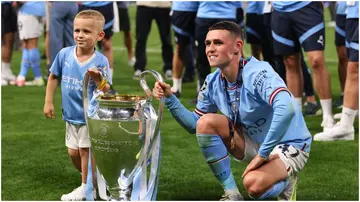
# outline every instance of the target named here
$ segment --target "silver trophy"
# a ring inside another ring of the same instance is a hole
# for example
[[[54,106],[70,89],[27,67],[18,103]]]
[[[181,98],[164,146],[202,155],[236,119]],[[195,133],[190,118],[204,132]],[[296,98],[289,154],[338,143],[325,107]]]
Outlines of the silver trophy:
[[[164,105],[164,98],[160,99],[157,113],[152,105],[152,94],[145,80],[145,75],[150,73],[159,81],[163,82],[162,76],[157,72],[153,70],[146,70],[140,76],[140,85],[144,89],[146,96],[103,94],[101,91],[91,90],[96,88],[90,78],[88,73],[84,76],[83,90],[84,110],[86,122],[88,128],[91,144],[91,151],[95,159],[98,175],[97,179],[100,193],[101,183],[105,184],[108,192],[106,200],[156,200],[159,176],[159,169],[161,153],[161,143],[159,127],[162,118]],[[93,94],[93,99],[88,100],[89,94]],[[106,77],[105,71],[100,71],[102,75]]]

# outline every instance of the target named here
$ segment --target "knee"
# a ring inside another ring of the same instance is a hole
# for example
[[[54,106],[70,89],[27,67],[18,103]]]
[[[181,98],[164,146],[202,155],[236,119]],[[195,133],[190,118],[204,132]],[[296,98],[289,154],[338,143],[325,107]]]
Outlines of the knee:
[[[323,68],[324,68],[324,59],[322,55],[314,55],[316,56],[309,57],[309,59],[311,66],[312,67],[314,71],[319,70]]]
[[[347,68],[348,68],[347,71],[347,75],[351,76],[352,77],[358,77],[359,71],[359,63],[357,62],[349,62]]]
[[[112,50],[112,40],[110,39],[105,39],[107,40],[103,39],[103,45],[102,43],[104,51],[108,51]]]
[[[80,155],[78,150],[72,149],[69,148],[68,151],[69,156],[72,158],[78,158]]]
[[[254,172],[250,172],[245,176],[243,180],[243,184],[247,191],[249,195],[255,198],[260,198],[264,191],[262,187],[260,186],[265,183],[264,182],[263,178],[261,176],[257,176]]]
[[[287,70],[299,69],[301,69],[297,67],[300,66],[300,59],[298,55],[291,55],[287,56],[284,56],[284,62]]]
[[[201,117],[200,118],[197,122],[196,127],[196,132],[199,134],[206,134],[210,133],[211,134],[215,132],[212,130],[213,126],[212,121],[213,123],[213,120],[209,114],[208,116],[208,114]]]

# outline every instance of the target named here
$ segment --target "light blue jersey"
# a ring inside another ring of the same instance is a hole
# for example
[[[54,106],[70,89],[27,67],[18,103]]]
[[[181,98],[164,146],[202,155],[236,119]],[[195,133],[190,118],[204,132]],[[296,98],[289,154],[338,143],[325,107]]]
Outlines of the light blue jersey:
[[[83,63],[79,61],[76,56],[76,46],[70,46],[62,49],[57,55],[50,69],[50,72],[57,76],[61,82],[62,105],[63,115],[63,119],[73,124],[85,124],[83,103],[82,92],[82,81],[88,69],[93,67],[104,68],[106,67],[106,71],[110,78],[110,68],[107,58],[103,55],[97,51],[94,52],[93,56]],[[96,87],[94,82],[90,87],[91,93]],[[112,80],[113,79],[108,78],[110,85]],[[92,93],[89,97],[89,101],[92,97]]]
[[[306,6],[312,2],[310,1],[273,1],[273,6],[276,11],[283,12],[292,12],[300,9]]]
[[[195,12],[197,11],[199,6],[199,2],[195,1],[173,1],[172,4],[172,10],[175,11],[180,11]]]
[[[200,117],[208,113],[215,113],[219,110],[223,114],[233,120],[233,113],[231,109],[231,102],[235,101],[236,90],[240,90],[239,112],[237,118],[237,124],[241,125],[250,139],[256,143],[261,144],[259,151],[260,157],[267,157],[275,146],[279,144],[287,144],[292,145],[306,152],[310,151],[312,137],[306,125],[300,108],[291,94],[287,89],[286,85],[283,81],[268,63],[259,61],[252,57],[243,68],[242,76],[243,82],[239,89],[232,87],[225,89],[225,79],[221,74],[220,68],[208,75],[204,84],[199,93],[196,108],[192,115],[186,112],[176,101],[175,95],[166,99],[166,104],[173,115],[188,131],[193,132],[197,121]],[[289,111],[292,111],[289,116]]]
[[[200,1],[199,6],[197,13],[197,17],[201,18],[220,19],[236,19],[236,14],[237,4],[234,2],[226,1],[226,2],[206,1]]]
[[[114,2],[110,1],[85,1],[81,3],[83,4],[81,5],[84,5],[90,7],[101,7],[107,5]]]
[[[265,1],[248,1],[247,4],[246,13],[254,13],[259,15],[263,14],[264,2]]]
[[[346,15],[346,7],[347,9],[346,1],[337,1],[336,4],[336,14],[339,15]]]
[[[26,2],[20,7],[19,12],[23,13],[24,14],[38,16],[44,17],[46,14],[46,6],[44,1],[29,1],[27,2]]]
[[[359,1],[349,1],[351,2],[347,2],[347,17],[345,18],[349,19],[354,18],[359,18]]]

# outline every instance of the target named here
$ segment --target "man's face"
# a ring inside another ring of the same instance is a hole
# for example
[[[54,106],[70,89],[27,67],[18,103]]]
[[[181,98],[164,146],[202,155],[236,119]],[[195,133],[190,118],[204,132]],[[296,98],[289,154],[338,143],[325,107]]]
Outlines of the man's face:
[[[101,40],[101,32],[99,27],[99,23],[93,22],[95,21],[91,19],[87,19],[77,18],[74,21],[74,40],[78,47],[87,49],[89,48],[93,48],[98,40]]]
[[[205,42],[206,49],[206,53],[209,63],[211,67],[219,67],[226,66],[232,61],[234,54],[240,54],[239,45],[237,48],[236,45],[237,41],[235,37],[231,35],[230,31],[224,30],[212,30],[208,32]]]

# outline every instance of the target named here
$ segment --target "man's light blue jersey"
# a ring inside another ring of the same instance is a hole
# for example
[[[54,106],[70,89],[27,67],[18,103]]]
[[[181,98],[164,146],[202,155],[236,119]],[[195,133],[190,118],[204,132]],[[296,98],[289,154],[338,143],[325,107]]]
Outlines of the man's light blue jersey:
[[[337,1],[336,4],[336,14],[339,15],[346,15],[346,7],[347,9],[346,1]]]
[[[107,72],[109,83],[111,84],[110,70],[108,60],[106,57],[97,51],[94,52],[93,56],[84,62],[80,62],[77,58],[76,53],[76,46],[70,46],[62,49],[57,55],[50,69],[50,72],[57,76],[61,82],[62,104],[63,119],[73,124],[85,124],[83,103],[82,92],[82,82],[86,72],[90,68],[94,67],[103,68]],[[90,85],[90,92],[94,92],[96,86],[92,81],[92,85]],[[92,94],[89,94],[89,101],[92,97]]]
[[[283,12],[292,12],[300,9],[306,6],[312,2],[310,1],[273,1],[273,6],[276,11]]]
[[[354,18],[359,18],[359,2],[357,1],[349,1],[351,2],[347,2],[347,17],[345,18],[349,19]]]
[[[45,2],[43,1],[30,1],[26,2],[20,7],[19,12],[23,13],[24,14],[38,16],[44,17],[46,14],[46,9]]]
[[[265,140],[269,133],[270,126],[274,124],[273,119],[274,114],[273,103],[274,99],[278,93],[285,91],[291,95],[291,101],[295,109],[295,114],[288,128],[284,134],[276,134],[277,130],[274,135],[281,138],[278,144],[283,143],[292,145],[306,152],[310,152],[310,146],[312,137],[306,125],[300,108],[291,94],[287,89],[286,85],[283,81],[268,63],[259,61],[252,56],[249,61],[244,67],[242,75],[243,83],[240,88],[240,100],[239,111],[236,123],[242,125],[250,139],[257,143],[262,145],[259,150],[260,154],[264,153],[269,154],[273,147],[272,142],[277,140],[272,139],[267,142]],[[199,94],[195,112],[197,115],[201,116],[207,113],[215,113],[219,110],[230,119],[233,115],[230,102],[235,101],[235,95],[236,89],[228,89],[230,100],[228,100],[224,82],[225,78],[222,77],[220,69],[217,69],[216,71],[208,75],[204,84]]]
[[[195,12],[197,11],[199,6],[199,2],[197,1],[173,1],[172,4],[172,10],[175,11],[180,11]]]
[[[254,13],[259,15],[263,14],[264,1],[248,1],[247,4],[246,13]]]
[[[81,5],[84,5],[90,7],[101,7],[107,5],[114,2],[110,1],[85,1],[81,3],[83,4]]]
[[[236,15],[237,3],[228,1],[224,2],[210,1],[200,1],[199,6],[197,13],[197,17],[201,18],[220,19],[236,19]]]

